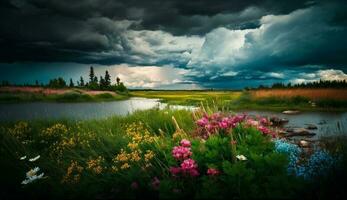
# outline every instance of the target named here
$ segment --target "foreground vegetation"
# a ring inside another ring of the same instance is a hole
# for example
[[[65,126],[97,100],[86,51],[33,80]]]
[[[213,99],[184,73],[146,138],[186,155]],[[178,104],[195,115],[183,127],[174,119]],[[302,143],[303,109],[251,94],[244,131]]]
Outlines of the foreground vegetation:
[[[102,120],[76,121],[68,120],[1,123],[0,146],[0,161],[2,182],[1,195],[5,198],[80,198],[96,199],[149,197],[174,198],[299,198],[331,198],[344,196],[344,185],[332,184],[346,179],[345,164],[345,143],[327,146],[340,148],[317,149],[316,153],[305,153],[297,146],[281,139],[266,118],[255,118],[244,115],[236,115],[226,112],[217,112],[213,109],[204,108],[193,113],[182,110],[159,110],[155,109],[137,112],[125,117],[113,117]]]

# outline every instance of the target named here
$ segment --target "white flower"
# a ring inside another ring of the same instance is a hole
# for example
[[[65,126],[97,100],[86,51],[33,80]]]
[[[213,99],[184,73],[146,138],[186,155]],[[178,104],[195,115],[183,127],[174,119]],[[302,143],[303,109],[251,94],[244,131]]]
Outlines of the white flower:
[[[29,159],[30,162],[33,162],[39,159],[40,157],[40,155],[39,155],[34,158]]]
[[[26,156],[22,156],[24,157],[20,157],[20,160],[24,160],[28,157]]]
[[[235,157],[239,160],[240,160],[244,161],[248,159],[243,155],[238,155]]]
[[[22,181],[21,185],[22,184],[25,185],[39,179],[43,178],[44,174],[44,173],[39,174],[41,175],[37,175],[37,172],[41,169],[38,167],[34,167],[36,168],[32,169],[26,173],[26,179]]]

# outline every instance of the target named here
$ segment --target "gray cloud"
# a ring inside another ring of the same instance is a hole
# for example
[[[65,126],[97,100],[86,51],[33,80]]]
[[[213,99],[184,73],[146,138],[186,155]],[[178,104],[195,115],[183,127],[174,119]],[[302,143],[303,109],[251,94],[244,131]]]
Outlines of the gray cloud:
[[[347,6],[340,0],[296,1],[286,2],[271,0],[253,0],[247,1],[225,0],[210,1],[162,0],[146,0],[142,1],[128,0],[111,1],[103,0],[83,0],[79,1],[59,0],[5,0],[0,2],[0,63],[43,62],[70,62],[84,64],[117,65],[125,63],[131,66],[168,66],[188,70],[183,81],[198,83],[203,86],[212,87],[223,87],[231,82],[253,81],[253,84],[293,80],[293,77],[304,79],[300,74],[316,74],[317,70],[325,70],[330,69],[346,71],[347,36],[347,17],[345,13]]]

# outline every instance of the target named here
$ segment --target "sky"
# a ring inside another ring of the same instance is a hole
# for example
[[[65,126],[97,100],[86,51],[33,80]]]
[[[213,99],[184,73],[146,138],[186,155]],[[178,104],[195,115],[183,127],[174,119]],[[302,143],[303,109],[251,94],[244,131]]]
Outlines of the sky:
[[[109,70],[113,83],[118,75],[128,88],[164,89],[237,89],[271,84],[275,82],[298,83],[320,80],[347,80],[347,3],[341,0],[319,0],[315,1],[293,0],[289,1],[273,0],[145,0],[138,1],[128,0],[1,0],[0,8],[0,80],[7,80],[13,83],[33,83],[37,80],[46,84],[50,79],[60,76],[67,80],[71,78],[76,82],[82,75],[87,81],[89,68],[93,66],[98,76],[104,75],[105,70]]]

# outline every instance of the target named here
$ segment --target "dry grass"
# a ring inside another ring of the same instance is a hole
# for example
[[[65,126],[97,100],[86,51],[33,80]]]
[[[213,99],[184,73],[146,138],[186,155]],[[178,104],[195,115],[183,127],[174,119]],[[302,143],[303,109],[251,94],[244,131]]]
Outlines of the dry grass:
[[[251,91],[251,94],[254,99],[272,97],[289,98],[299,96],[305,97],[310,99],[312,100],[316,100],[327,99],[347,101],[347,89],[331,89],[327,88],[321,89],[313,89],[300,88],[296,89],[267,89]]]
[[[62,89],[55,89],[39,87],[28,87],[30,86],[24,87],[9,86],[7,87],[0,87],[0,92],[19,93],[40,93],[46,95],[59,95],[69,93],[76,92],[93,96],[107,93],[112,95],[114,96],[118,95],[114,92],[110,91],[94,91],[90,90],[74,89],[70,89],[66,88]]]

